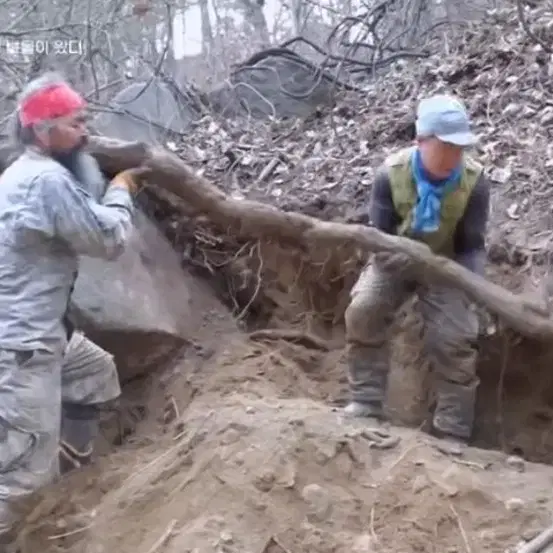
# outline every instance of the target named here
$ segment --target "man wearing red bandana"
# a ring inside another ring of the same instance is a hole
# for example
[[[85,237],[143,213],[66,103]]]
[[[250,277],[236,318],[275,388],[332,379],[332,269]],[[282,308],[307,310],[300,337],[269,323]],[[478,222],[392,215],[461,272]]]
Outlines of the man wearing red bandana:
[[[123,252],[132,232],[133,194],[136,188],[134,171],[124,171],[107,184],[93,158],[86,153],[85,100],[57,75],[47,75],[30,83],[19,99],[13,135],[24,149],[23,153],[0,177],[0,544],[9,542],[13,537],[16,504],[57,477],[61,460],[75,466],[89,461],[100,407],[121,395],[113,358],[72,327],[69,305],[81,255],[113,260]],[[0,545],[0,552],[7,551],[6,545]]]

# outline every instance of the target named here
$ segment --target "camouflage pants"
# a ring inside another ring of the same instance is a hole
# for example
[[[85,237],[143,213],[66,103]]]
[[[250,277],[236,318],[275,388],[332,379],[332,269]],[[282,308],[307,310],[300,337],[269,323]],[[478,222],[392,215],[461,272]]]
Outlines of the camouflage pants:
[[[22,351],[0,349],[0,536],[5,535],[20,516],[18,505],[35,491],[56,479],[59,473],[58,451],[60,439],[62,415],[62,404],[90,406],[111,401],[120,396],[120,387],[116,369],[112,356],[76,331],[64,352],[63,343],[58,354],[48,350]]]
[[[395,313],[411,294],[418,293],[419,306],[425,325],[425,349],[431,363],[435,383],[436,405],[433,420],[433,427],[442,433],[465,438],[469,438],[472,431],[477,387],[479,382],[475,374],[477,353],[476,344],[479,325],[477,314],[471,308],[467,297],[459,290],[442,287],[424,288],[409,282],[405,275],[384,273],[376,265],[369,265],[363,272],[352,290],[350,303],[345,314],[349,359],[349,378],[352,400],[369,406],[379,417],[385,397],[389,367],[388,331],[393,321]]]

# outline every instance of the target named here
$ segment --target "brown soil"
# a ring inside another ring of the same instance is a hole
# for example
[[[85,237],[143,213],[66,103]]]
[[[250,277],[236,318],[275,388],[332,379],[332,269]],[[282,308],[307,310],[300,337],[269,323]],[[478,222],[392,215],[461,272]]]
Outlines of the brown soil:
[[[553,503],[547,492],[553,482],[553,471],[545,466],[508,462],[505,454],[472,449],[458,459],[441,452],[435,440],[421,432],[393,426],[385,437],[377,435],[361,423],[344,420],[335,406],[344,399],[344,372],[341,348],[329,352],[284,340],[250,340],[207,287],[190,278],[195,305],[191,312],[196,319],[196,343],[182,364],[169,373],[127,387],[127,402],[141,408],[142,418],[123,446],[98,460],[98,465],[76,473],[47,491],[31,516],[21,537],[24,553],[37,550],[78,552],[211,553],[398,553],[487,551],[501,553],[524,537],[531,537],[545,524]],[[399,369],[402,360],[396,355],[390,395],[391,414],[398,420],[413,422],[426,411],[423,401],[415,401],[423,387],[419,376]],[[399,332],[403,355],[409,334],[417,328],[406,319],[407,332]],[[405,401],[415,397],[411,407]]]

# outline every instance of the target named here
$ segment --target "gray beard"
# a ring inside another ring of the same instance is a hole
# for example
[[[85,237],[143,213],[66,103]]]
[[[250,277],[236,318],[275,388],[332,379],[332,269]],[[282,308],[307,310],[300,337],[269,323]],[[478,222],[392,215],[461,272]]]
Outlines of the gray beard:
[[[68,170],[69,170],[82,187],[98,201],[103,195],[106,188],[106,180],[100,169],[98,164],[94,158],[82,148],[66,154],[59,154],[52,157]]]

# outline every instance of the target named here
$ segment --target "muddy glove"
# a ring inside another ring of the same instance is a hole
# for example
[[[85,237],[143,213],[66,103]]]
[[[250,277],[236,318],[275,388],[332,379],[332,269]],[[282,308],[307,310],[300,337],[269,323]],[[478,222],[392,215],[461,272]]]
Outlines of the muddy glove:
[[[129,169],[119,173],[112,179],[111,184],[113,184],[126,187],[131,194],[136,194],[141,186],[143,178],[150,172],[150,169],[146,167],[141,167],[137,168]]]

